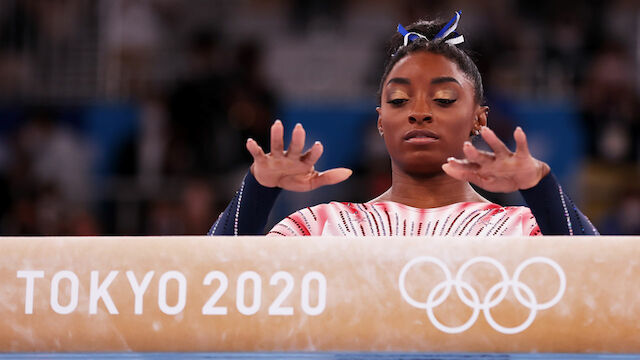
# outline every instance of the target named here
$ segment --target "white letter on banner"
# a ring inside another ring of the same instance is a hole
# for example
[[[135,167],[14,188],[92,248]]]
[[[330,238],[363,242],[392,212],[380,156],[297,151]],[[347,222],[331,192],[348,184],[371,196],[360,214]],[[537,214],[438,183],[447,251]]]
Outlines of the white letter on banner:
[[[26,280],[25,308],[25,314],[33,314],[34,287],[34,282],[35,278],[44,278],[44,271],[38,270],[18,270],[17,273],[17,278],[25,278]]]
[[[141,284],[138,283],[132,270],[126,272],[126,275],[129,281],[135,296],[135,308],[134,313],[138,315],[143,313],[143,297],[146,290],[154,274],[154,271],[150,271],[146,273],[143,279]]]
[[[77,276],[71,271],[64,270],[56,273],[51,280],[51,286],[50,303],[52,308],[56,313],[63,314],[68,314],[74,311],[77,306],[78,302],[79,281]],[[71,282],[70,299],[68,306],[61,306],[58,300],[59,288],[59,284],[62,279],[67,279]]]
[[[112,281],[114,280],[118,273],[118,271],[111,271],[109,274],[100,285],[98,285],[99,279],[99,271],[92,271],[91,274],[90,290],[89,313],[92,314],[97,314],[97,306],[98,300],[102,298],[105,305],[110,314],[118,314],[118,311],[113,302],[107,290]]]
[[[325,277],[321,272],[313,271],[306,274],[302,279],[301,300],[301,305],[304,312],[309,315],[315,316],[320,314],[324,311],[326,304],[327,286]],[[317,294],[318,298],[318,303],[314,308],[310,304],[310,282],[315,279],[318,283],[318,290]]]
[[[158,304],[162,312],[168,315],[175,315],[179,313],[184,309],[186,302],[186,291],[187,281],[184,275],[177,271],[169,271],[164,273],[159,280],[158,299]],[[166,301],[166,292],[167,282],[171,279],[178,281],[178,300],[175,306],[169,306]]]
[[[261,303],[261,279],[258,273],[251,271],[245,271],[239,275],[237,280],[236,301],[236,306],[239,312],[245,315],[254,315],[260,309]],[[247,280],[251,280],[253,283],[253,298],[251,306],[247,306],[245,303],[245,284]]]

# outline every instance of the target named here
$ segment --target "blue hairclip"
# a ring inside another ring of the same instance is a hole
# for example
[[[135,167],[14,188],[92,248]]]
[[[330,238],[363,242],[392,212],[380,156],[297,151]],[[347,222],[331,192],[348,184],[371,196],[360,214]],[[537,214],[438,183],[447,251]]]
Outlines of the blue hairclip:
[[[443,39],[452,34],[455,36],[449,39],[444,42],[452,45],[456,45],[464,42],[464,37],[456,32],[455,31],[457,27],[459,20],[461,16],[461,11],[456,11],[454,16],[452,18],[436,35],[433,39]],[[406,46],[408,43],[420,38],[428,40],[424,35],[414,32],[410,32],[405,29],[401,24],[398,24],[397,31],[404,37],[403,46]]]

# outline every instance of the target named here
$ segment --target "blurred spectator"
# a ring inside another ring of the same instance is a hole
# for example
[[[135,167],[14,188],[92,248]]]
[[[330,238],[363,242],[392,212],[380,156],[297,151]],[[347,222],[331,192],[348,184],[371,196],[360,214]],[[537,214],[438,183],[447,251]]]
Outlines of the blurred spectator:
[[[587,131],[587,141],[589,154],[593,159],[614,162],[620,162],[637,161],[640,142],[640,113],[635,81],[637,74],[636,69],[625,48],[614,41],[610,41],[598,49],[590,66],[586,78],[586,82],[583,88],[583,117]]]
[[[318,28],[323,29],[335,29],[339,28],[343,19],[345,6],[347,2],[338,0],[290,0],[290,20],[294,31],[299,35],[303,35],[310,29]]]
[[[166,155],[168,139],[168,116],[165,102],[163,98],[159,97],[148,97],[141,102],[140,125],[140,129],[139,136],[136,142],[138,147],[136,159],[138,166],[136,173],[138,174],[140,184],[143,188],[154,191],[159,191],[163,172],[164,160]]]
[[[91,153],[90,147],[70,129],[60,125],[55,113],[47,108],[34,108],[29,114],[23,126],[17,129],[16,133],[12,138],[12,145],[7,174],[7,185],[11,207],[5,217],[6,227],[9,233],[24,234],[65,234],[65,223],[68,208],[89,202],[91,194],[91,180],[90,175]]]
[[[80,236],[97,236],[103,233],[96,219],[90,211],[79,209],[70,214],[69,218],[68,218],[66,227],[63,232],[63,235]]]
[[[156,61],[155,57],[161,44],[163,24],[160,9],[167,1],[135,0],[107,0],[101,2],[102,45],[107,59],[105,76],[107,94],[112,97],[123,95],[127,96],[144,94],[151,81]]]
[[[214,212],[215,196],[213,192],[213,188],[211,184],[201,179],[192,179],[185,185],[181,200],[181,210],[180,212],[184,228],[182,233],[186,235],[202,235],[211,226],[211,222],[218,214]]]
[[[636,235],[640,234],[640,191],[635,190],[635,192],[628,192],[623,194],[618,204],[602,222],[600,228],[601,234],[624,235]]]
[[[161,199],[152,201],[150,209],[148,213],[148,227],[146,231],[148,234],[161,235],[179,235],[184,233],[184,227],[180,215],[180,208],[175,206],[171,202]]]
[[[71,130],[59,124],[59,120],[55,118],[55,114],[48,109],[35,109],[23,128],[18,131],[18,149],[26,154],[32,167],[30,176],[39,183],[52,184],[61,194],[62,198],[69,202],[82,203],[86,202],[89,198],[91,190],[90,168],[91,160],[91,147],[84,140]]]
[[[227,159],[228,145],[232,144],[234,139],[225,140],[225,135],[230,135],[226,121],[226,107],[229,95],[225,60],[228,55],[228,49],[223,48],[217,35],[208,31],[198,31],[191,36],[187,57],[187,71],[184,77],[176,86],[169,99],[169,132],[170,136],[166,167],[167,173],[185,175],[228,170],[234,159]]]
[[[168,173],[189,174],[194,175],[230,172],[239,167],[245,167],[251,159],[244,147],[246,138],[251,137],[263,144],[267,144],[269,126],[275,119],[276,101],[262,74],[262,53],[260,47],[253,41],[241,43],[237,48],[234,55],[228,55],[232,52],[214,33],[207,31],[195,32],[191,39],[188,57],[189,68],[186,76],[176,87],[170,98],[170,132],[171,136],[167,165]]]
[[[33,84],[33,53],[37,47],[39,32],[36,20],[31,14],[26,2],[16,2],[7,6],[6,11],[0,19],[0,95],[3,99],[10,100],[22,99]]]
[[[211,219],[215,218],[223,209],[217,205],[214,190],[215,187],[208,181],[201,178],[194,177],[187,180],[180,186],[181,192],[177,197],[160,195],[151,201],[147,228],[144,233],[160,235],[201,235],[206,232],[211,225]]]
[[[244,163],[250,163],[252,159],[250,155],[245,149],[244,145],[247,138],[252,138],[260,144],[267,145],[269,140],[269,127],[274,122],[277,104],[276,97],[266,80],[262,72],[263,52],[259,42],[252,40],[241,42],[236,50],[232,80],[230,84],[230,96],[228,108],[228,121],[234,131],[240,133],[240,142],[232,145],[241,156]]]

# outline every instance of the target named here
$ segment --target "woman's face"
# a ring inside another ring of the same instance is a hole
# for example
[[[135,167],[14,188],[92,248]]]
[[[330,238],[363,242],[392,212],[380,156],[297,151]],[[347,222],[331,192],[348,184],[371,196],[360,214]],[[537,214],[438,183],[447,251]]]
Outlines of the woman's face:
[[[472,131],[486,124],[487,108],[476,103],[473,84],[455,64],[444,56],[427,52],[415,52],[398,61],[388,75],[383,86],[381,97],[381,105],[378,109],[378,127],[382,132],[387,149],[394,165],[407,173],[417,175],[426,175],[442,171],[441,167],[449,156],[464,157],[462,150],[464,141],[468,140]]]

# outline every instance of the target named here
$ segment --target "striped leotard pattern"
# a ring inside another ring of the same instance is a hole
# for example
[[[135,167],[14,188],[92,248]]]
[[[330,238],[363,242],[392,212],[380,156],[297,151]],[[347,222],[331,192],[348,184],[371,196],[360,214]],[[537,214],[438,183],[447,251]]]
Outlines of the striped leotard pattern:
[[[321,235],[354,237],[361,236],[523,236],[542,235],[533,215],[528,207],[503,207],[497,204],[473,202],[459,203],[431,209],[420,209],[389,201],[365,203],[349,203],[333,202],[299,210],[284,219],[273,227],[267,236],[317,236]]]

